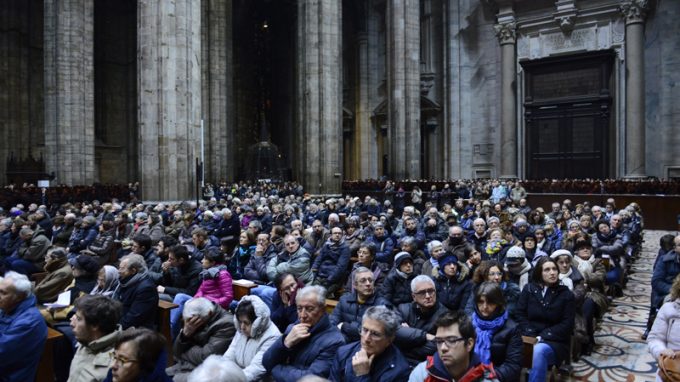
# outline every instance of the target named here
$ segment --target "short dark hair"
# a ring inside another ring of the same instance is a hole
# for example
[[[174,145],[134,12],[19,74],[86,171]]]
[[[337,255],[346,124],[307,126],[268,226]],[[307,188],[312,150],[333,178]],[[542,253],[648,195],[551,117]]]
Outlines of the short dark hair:
[[[130,328],[122,333],[115,346],[116,350],[124,343],[132,342],[135,353],[135,358],[138,362],[143,373],[148,375],[153,372],[159,359],[164,351],[165,347],[165,340],[163,336],[156,332],[146,328]]]
[[[168,250],[169,253],[172,253],[177,260],[181,260],[183,259],[187,263],[190,259],[191,254],[190,253],[184,245],[177,245],[170,247]]]
[[[506,305],[506,301],[503,295],[502,290],[499,284],[494,282],[485,281],[476,288],[474,295],[474,300],[477,305],[481,297],[485,297],[488,303],[494,304],[501,308],[500,312],[501,311],[505,310]]]
[[[133,239],[133,241],[137,243],[140,247],[144,247],[147,251],[148,250],[152,247],[152,241],[149,235],[143,234],[137,234]]]
[[[278,237],[283,237],[288,233],[286,229],[283,225],[274,225],[272,228],[271,233],[277,236]]]
[[[206,239],[208,238],[208,234],[206,230],[202,228],[195,228],[192,232],[192,236],[196,235],[197,236],[204,238],[202,239]]]
[[[163,242],[164,246],[167,247],[172,247],[178,244],[178,240],[172,236],[166,235],[160,238],[159,242]]]
[[[448,327],[457,324],[462,338],[466,339],[472,339],[476,340],[476,332],[471,320],[464,312],[460,311],[447,311],[436,319],[434,327],[435,331],[440,328]]]
[[[371,256],[371,257],[375,257],[376,253],[376,247],[373,243],[368,241],[364,241],[359,245],[359,249],[362,248],[366,248],[369,252]]]
[[[255,311],[254,307],[251,301],[247,300],[242,300],[238,305],[235,311],[235,314],[237,318],[245,316],[253,323],[257,317]]]
[[[277,290],[280,290],[281,284],[282,286],[283,280],[288,276],[292,276],[295,280],[295,276],[293,274],[286,272],[284,272],[277,275],[274,280],[274,284]]]
[[[122,304],[117,300],[101,295],[84,295],[76,300],[74,305],[76,309],[83,317],[87,325],[94,326],[98,326],[100,330],[103,334],[107,334],[111,333],[115,330],[122,315]]]
[[[557,267],[555,260],[547,256],[542,256],[539,260],[534,267],[531,272],[531,281],[536,283],[543,284],[542,270],[544,263],[552,262]]]
[[[224,255],[220,252],[219,248],[215,247],[208,247],[204,252],[204,258],[205,258],[217,264],[223,264],[225,261]]]

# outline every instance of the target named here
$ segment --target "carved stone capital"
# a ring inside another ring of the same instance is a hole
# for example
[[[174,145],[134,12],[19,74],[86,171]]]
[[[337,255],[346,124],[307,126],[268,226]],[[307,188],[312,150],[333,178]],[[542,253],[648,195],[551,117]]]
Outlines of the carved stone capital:
[[[563,33],[567,34],[571,32],[574,28],[578,11],[576,5],[575,0],[558,0],[556,3],[556,11],[553,15],[555,21],[563,32]]]
[[[499,23],[494,25],[495,33],[501,45],[510,44],[514,44],[516,41],[516,24],[513,20],[513,22]]]
[[[435,78],[435,74],[433,73],[428,72],[424,73],[421,73],[420,80],[420,92],[422,96],[426,96],[428,95],[430,90],[434,84]]]
[[[648,0],[626,0],[620,5],[620,9],[625,19],[626,24],[644,23],[649,6]]]

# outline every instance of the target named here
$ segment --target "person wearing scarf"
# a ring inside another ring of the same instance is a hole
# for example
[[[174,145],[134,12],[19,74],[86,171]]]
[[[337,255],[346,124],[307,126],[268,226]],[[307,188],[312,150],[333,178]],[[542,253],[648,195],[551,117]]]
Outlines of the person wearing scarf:
[[[227,267],[233,278],[238,279],[243,278],[245,265],[247,265],[251,257],[255,252],[256,249],[255,236],[251,231],[242,231],[239,237],[239,245],[234,250]]]
[[[110,265],[105,265],[99,270],[98,274],[97,283],[90,293],[92,295],[102,295],[107,297],[111,297],[115,294],[119,287],[119,274],[118,270],[114,267]]]
[[[529,281],[529,272],[532,268],[531,263],[526,259],[524,250],[518,246],[513,246],[507,251],[505,260],[504,269],[508,275],[509,281],[518,285],[520,292]]]
[[[159,298],[155,284],[149,275],[144,257],[138,254],[131,254],[123,257],[119,265],[120,287],[114,296],[123,303],[123,313],[120,323],[124,330],[130,327],[141,327],[154,328],[156,324],[156,312]]]
[[[439,259],[439,266],[438,275],[435,280],[438,301],[451,310],[456,310],[463,309],[470,297],[472,290],[472,285],[469,279],[469,270],[464,264],[459,262],[457,256],[453,254],[447,254]]]
[[[505,308],[506,302],[499,284],[487,281],[482,283],[476,290],[474,297],[475,306],[472,315],[472,322],[477,335],[473,352],[478,355],[483,364],[492,364],[500,381],[514,381],[519,380],[521,371],[522,351],[522,340],[516,323],[508,317],[508,313]]]

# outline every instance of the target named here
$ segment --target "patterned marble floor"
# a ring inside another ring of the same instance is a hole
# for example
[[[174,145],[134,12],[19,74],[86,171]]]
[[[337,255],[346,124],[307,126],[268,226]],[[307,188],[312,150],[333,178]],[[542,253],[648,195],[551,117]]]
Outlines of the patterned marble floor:
[[[578,361],[573,363],[573,375],[569,378],[561,378],[560,381],[647,382],[654,382],[657,369],[656,363],[647,350],[646,342],[641,340],[640,336],[644,332],[649,309],[651,286],[652,267],[658,250],[659,237],[670,232],[664,231],[651,231],[647,230],[641,256],[633,266],[635,273],[629,276],[629,281],[622,297],[615,300],[615,304],[604,317],[602,324],[596,333],[595,338],[597,344],[591,356],[583,357]]]

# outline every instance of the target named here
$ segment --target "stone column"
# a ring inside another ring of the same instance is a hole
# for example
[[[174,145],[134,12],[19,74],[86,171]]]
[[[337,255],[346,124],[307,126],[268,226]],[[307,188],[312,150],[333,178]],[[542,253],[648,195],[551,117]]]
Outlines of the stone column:
[[[298,146],[298,167],[299,175],[306,189],[313,193],[337,193],[341,191],[342,169],[342,116],[341,104],[342,100],[341,31],[341,1],[331,0],[298,0],[298,19],[297,92]]]
[[[44,0],[44,45],[45,117],[45,159],[46,171],[55,173],[57,183],[71,185],[89,185],[96,181],[94,143],[94,67],[93,60],[94,34],[93,30],[94,10],[93,0]]]
[[[387,73],[389,138],[390,146],[389,158],[390,166],[390,177],[397,179],[419,179],[421,174],[420,97],[420,21],[419,16],[420,8],[418,0],[388,0],[386,13],[387,25]]]
[[[626,137],[625,154],[626,158],[625,177],[630,178],[639,178],[646,177],[645,160],[645,97],[644,64],[644,23],[648,4],[648,0],[625,0],[620,7],[625,18],[626,28],[625,36],[626,94]]]
[[[498,22],[495,26],[496,35],[501,46],[501,125],[500,178],[517,178],[517,152],[518,148],[517,135],[516,106],[516,25],[511,1],[506,5],[502,4],[497,17]]]
[[[200,65],[201,49],[201,0],[176,0],[172,1],[140,0],[138,4],[138,86],[139,158],[142,198],[149,200],[182,200],[195,198],[195,161],[200,152],[201,73]]]
[[[205,158],[205,174],[207,182],[215,182],[228,179],[233,179],[234,173],[233,152],[233,107],[231,107],[232,94],[231,74],[233,69],[232,62],[232,0],[208,0],[202,2],[202,85],[202,101],[204,126]]]
[[[377,137],[376,129],[372,125],[371,119],[372,113],[372,101],[374,100],[371,96],[373,80],[372,81],[375,68],[371,66],[368,33],[363,33],[358,36],[356,41],[357,68],[356,91],[356,108],[355,129],[353,138],[354,154],[354,168],[355,179],[359,179],[378,178]]]

